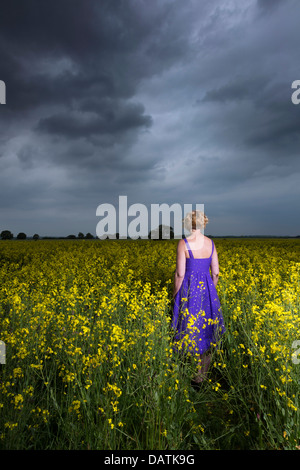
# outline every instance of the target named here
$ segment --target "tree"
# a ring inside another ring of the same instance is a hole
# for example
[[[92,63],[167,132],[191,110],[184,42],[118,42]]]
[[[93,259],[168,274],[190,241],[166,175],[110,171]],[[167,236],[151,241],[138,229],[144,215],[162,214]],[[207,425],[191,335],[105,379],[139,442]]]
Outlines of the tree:
[[[24,232],[20,232],[19,234],[18,232],[17,239],[22,240],[26,239],[27,237],[25,233]]]
[[[149,232],[148,238],[151,239],[157,240],[157,239],[161,240],[162,239],[173,239],[174,237],[174,232],[173,228],[162,224],[160,224],[158,228],[153,230]]]
[[[84,234],[81,232],[79,232],[78,235],[78,239],[83,239],[84,238]]]
[[[88,239],[93,239],[94,238],[92,234],[91,233],[87,233],[85,238]]]
[[[3,241],[4,240],[8,240],[13,238],[13,234],[8,230],[3,230],[5,231],[2,231],[0,235]]]
[[[73,234],[68,235],[66,238],[69,239],[76,239],[76,236]]]
[[[35,240],[35,241],[39,239],[39,235],[38,234],[34,234],[33,236],[33,240]]]

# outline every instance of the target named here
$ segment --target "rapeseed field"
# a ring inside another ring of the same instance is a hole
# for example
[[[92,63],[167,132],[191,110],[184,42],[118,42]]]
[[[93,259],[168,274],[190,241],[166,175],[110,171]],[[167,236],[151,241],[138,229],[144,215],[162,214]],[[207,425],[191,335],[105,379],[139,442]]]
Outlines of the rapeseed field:
[[[219,254],[220,276],[217,287],[226,328],[222,343],[215,346],[207,380],[196,390],[191,387],[191,380],[198,366],[194,359],[176,353],[173,347],[171,326],[173,276],[175,268],[177,240],[74,240],[0,241],[0,339],[6,346],[6,360],[0,367],[0,449],[15,449],[196,450],[201,449],[300,449],[300,404],[299,400],[300,366],[299,264],[300,239],[215,239],[215,243]]]

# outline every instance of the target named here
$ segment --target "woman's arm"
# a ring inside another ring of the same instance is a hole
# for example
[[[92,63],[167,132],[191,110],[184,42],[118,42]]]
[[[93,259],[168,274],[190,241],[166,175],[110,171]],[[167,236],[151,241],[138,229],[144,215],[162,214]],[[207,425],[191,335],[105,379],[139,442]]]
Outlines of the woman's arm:
[[[218,256],[217,251],[215,245],[214,247],[214,251],[213,253],[210,267],[211,271],[211,275],[213,282],[216,288],[218,282],[219,274],[219,267]]]
[[[185,242],[182,238],[178,243],[177,248],[176,264],[176,268],[174,276],[174,280],[173,297],[175,297],[181,286],[185,273],[186,264],[185,247]]]

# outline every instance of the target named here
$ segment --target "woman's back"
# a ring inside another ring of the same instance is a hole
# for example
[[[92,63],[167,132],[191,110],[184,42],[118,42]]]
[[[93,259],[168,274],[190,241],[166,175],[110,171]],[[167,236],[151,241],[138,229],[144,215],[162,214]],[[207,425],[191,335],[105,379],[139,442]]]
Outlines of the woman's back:
[[[197,259],[203,259],[210,258],[212,251],[213,243],[211,239],[201,234],[200,236],[196,235],[197,236],[193,235],[185,238],[187,241],[194,258]],[[189,252],[187,248],[187,246],[185,252],[187,258],[190,258]]]

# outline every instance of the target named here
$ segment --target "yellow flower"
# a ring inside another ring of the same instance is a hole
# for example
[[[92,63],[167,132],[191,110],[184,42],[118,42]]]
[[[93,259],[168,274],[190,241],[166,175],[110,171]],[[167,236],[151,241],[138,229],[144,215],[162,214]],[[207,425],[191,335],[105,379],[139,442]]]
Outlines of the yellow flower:
[[[109,417],[108,422],[112,430],[114,428],[114,424],[112,423],[112,419],[110,418]]]
[[[5,428],[9,428],[7,429],[12,430],[18,426],[18,423],[15,423],[7,422],[4,424]]]

